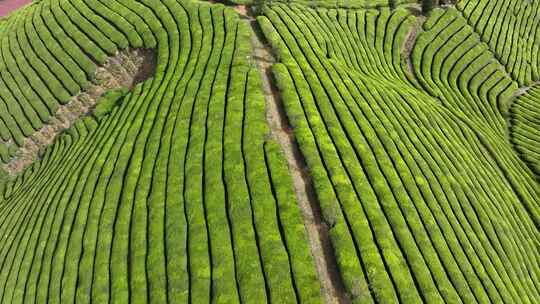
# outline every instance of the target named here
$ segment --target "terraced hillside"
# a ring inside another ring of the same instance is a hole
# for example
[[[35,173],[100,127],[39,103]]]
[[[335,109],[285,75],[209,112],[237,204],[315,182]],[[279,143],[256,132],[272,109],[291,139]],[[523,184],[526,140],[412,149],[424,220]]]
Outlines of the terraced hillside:
[[[540,177],[540,147],[537,142],[540,142],[540,96],[539,88],[535,87],[525,94],[516,99],[512,105],[511,112],[510,132],[511,140],[522,159],[529,165],[538,177]]]
[[[479,34],[482,40],[488,44],[498,60],[505,65],[506,69],[518,83],[522,85],[540,79],[539,62],[540,38],[538,13],[540,3],[533,1],[471,1],[460,1],[457,7],[466,19],[471,28]]]
[[[58,28],[50,29],[42,23],[35,27],[45,32],[62,34],[56,41],[63,45],[70,41],[78,58],[54,55],[59,49],[41,45],[40,51],[53,63],[74,63],[72,75],[81,75],[81,85],[88,81],[80,65],[86,62],[90,73],[97,67],[93,60],[114,54],[116,48],[145,46],[157,48],[157,65],[154,77],[138,85],[113,108],[94,117],[85,117],[66,132],[22,175],[6,185],[1,200],[0,303],[85,302],[224,302],[299,301],[311,303],[320,303],[320,288],[287,168],[276,144],[266,138],[267,130],[259,73],[250,63],[250,29],[233,10],[222,6],[172,1],[125,2],[121,1],[74,3],[63,1],[42,1],[12,16],[4,27],[47,16]],[[110,33],[58,18],[67,16],[59,4],[77,8],[108,26]],[[99,47],[96,37],[113,48],[109,54]],[[38,90],[30,84],[20,83],[31,94]],[[58,78],[61,83],[70,83],[72,77]],[[28,99],[38,105],[39,99]],[[113,37],[125,45],[114,43]]]
[[[409,67],[404,48],[419,19],[406,10],[344,10],[310,9],[299,6],[272,5],[258,21],[282,61],[274,67],[274,72],[298,141],[311,170],[345,285],[353,300],[384,303],[399,302],[513,302],[536,303],[539,298],[538,214],[539,192],[538,181],[513,150],[506,135],[508,126],[505,120],[512,94],[518,86],[458,11],[451,9],[433,11],[425,21],[413,47]],[[539,143],[531,138],[531,146]]]
[[[0,303],[414,303],[540,303],[540,116],[538,2],[464,0],[423,13],[416,1],[262,1],[128,0],[40,0],[0,21]]]

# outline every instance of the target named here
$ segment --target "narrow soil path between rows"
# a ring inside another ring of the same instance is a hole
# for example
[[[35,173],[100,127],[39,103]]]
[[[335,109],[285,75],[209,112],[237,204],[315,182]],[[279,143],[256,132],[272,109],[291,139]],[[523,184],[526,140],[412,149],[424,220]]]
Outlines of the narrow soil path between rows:
[[[266,98],[267,114],[267,120],[271,129],[271,135],[280,145],[288,163],[290,173],[293,179],[293,184],[299,205],[303,214],[306,230],[322,288],[322,293],[326,303],[350,303],[341,278],[332,246],[329,237],[328,228],[322,219],[320,207],[305,160],[294,138],[293,131],[287,118],[281,98],[272,76],[271,67],[276,60],[268,47],[255,19],[244,13],[243,15],[250,24],[253,30],[252,40],[253,54],[252,58],[257,65],[261,75]],[[240,8],[240,12],[245,12],[245,8]]]
[[[402,58],[406,61],[407,68],[409,73],[418,81],[417,75],[413,65],[411,57],[416,41],[418,33],[426,19],[426,16],[418,15],[416,19],[416,23],[412,26],[410,30],[407,34],[403,45],[401,50],[401,54]]]
[[[527,94],[528,91],[534,87],[539,86],[540,86],[540,81],[536,81],[524,86],[520,87],[512,96],[512,98],[516,98],[523,95]]]
[[[512,108],[517,99],[522,96],[527,94],[529,90],[537,86],[540,86],[540,81],[535,81],[524,86],[518,88],[510,97],[508,109],[508,113],[505,118],[507,124],[506,133],[505,135],[511,145],[512,144],[514,150],[519,157],[523,160],[523,156],[519,153],[514,144],[512,139],[513,135],[512,134],[512,130],[514,125]]]
[[[12,177],[16,176],[35,161],[46,147],[53,143],[57,136],[70,127],[83,116],[91,114],[93,110],[103,94],[109,90],[124,88],[132,89],[135,85],[147,79],[153,75],[155,70],[156,52],[152,50],[135,49],[118,52],[116,56],[109,58],[107,62],[102,66],[97,67],[94,83],[91,83],[89,87],[72,98],[68,103],[60,106],[56,112],[42,128],[36,131],[24,140],[24,144],[18,148],[17,154],[7,163],[3,164],[0,163],[0,168]]]

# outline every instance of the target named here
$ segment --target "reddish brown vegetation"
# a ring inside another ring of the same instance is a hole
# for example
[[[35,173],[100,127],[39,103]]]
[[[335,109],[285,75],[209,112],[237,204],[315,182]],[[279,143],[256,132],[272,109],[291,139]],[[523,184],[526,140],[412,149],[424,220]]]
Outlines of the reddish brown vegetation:
[[[31,0],[0,0],[0,17],[3,17],[7,15],[13,11],[21,7],[30,3],[31,3]]]

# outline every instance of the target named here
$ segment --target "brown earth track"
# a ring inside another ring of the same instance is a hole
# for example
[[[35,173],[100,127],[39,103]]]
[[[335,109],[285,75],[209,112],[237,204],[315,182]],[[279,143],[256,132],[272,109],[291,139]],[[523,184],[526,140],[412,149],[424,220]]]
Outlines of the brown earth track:
[[[322,294],[326,303],[351,303],[340,276],[336,260],[329,236],[328,227],[323,221],[320,206],[306,162],[294,137],[292,128],[287,118],[280,93],[273,79],[271,69],[275,61],[269,47],[265,45],[263,35],[259,29],[256,21],[250,16],[248,11],[241,10],[244,17],[248,18],[254,33],[252,34],[253,59],[260,71],[266,100],[267,112],[267,118],[271,131],[271,137],[279,143],[287,161],[297,199],[304,218],[304,222],[310,245],[312,254],[314,258],[318,274],[322,287]]]
[[[405,41],[402,47],[401,53],[402,57],[406,61],[406,65],[409,73],[414,77],[417,78],[415,69],[412,63],[411,55],[415,45],[419,30],[422,30],[422,26],[426,19],[425,16],[418,15],[416,19],[416,23],[411,28],[409,32],[407,33]]]

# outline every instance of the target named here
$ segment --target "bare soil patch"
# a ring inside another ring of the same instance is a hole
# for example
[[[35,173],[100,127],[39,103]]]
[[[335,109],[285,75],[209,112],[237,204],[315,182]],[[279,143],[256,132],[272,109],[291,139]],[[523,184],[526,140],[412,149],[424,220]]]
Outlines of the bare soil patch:
[[[249,8],[247,6],[243,5],[238,5],[233,8],[240,14],[240,15],[245,17],[248,16],[249,12]]]
[[[416,78],[416,74],[411,58],[412,51],[415,45],[418,33],[421,28],[422,24],[425,22],[426,18],[425,16],[416,16],[416,22],[411,28],[409,32],[407,33],[405,41],[402,47],[402,51],[401,52],[402,58],[406,61],[408,72]]]
[[[520,96],[524,95],[532,88],[540,85],[540,81],[536,81],[531,83],[526,86],[520,87],[512,96],[512,98],[516,98]]]

